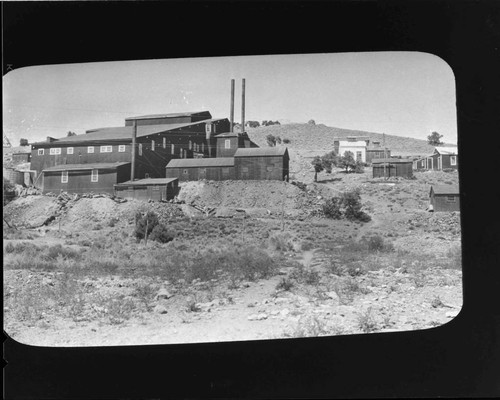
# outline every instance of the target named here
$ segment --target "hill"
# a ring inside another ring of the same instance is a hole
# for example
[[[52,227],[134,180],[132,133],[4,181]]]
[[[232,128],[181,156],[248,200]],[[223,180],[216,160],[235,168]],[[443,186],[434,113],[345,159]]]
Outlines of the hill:
[[[384,139],[383,134],[379,133],[331,127],[322,124],[314,125],[310,124],[290,123],[292,124],[276,125],[254,128],[248,128],[247,131],[252,140],[262,147],[267,147],[266,136],[270,134],[281,137],[283,139],[290,139],[291,143],[286,145],[292,149],[305,151],[318,154],[323,154],[328,151],[333,150],[333,139],[337,137],[344,138],[351,136],[369,136],[371,141],[378,141],[382,144]],[[434,146],[429,145],[426,140],[416,139],[407,137],[385,134],[385,143],[388,149],[395,155],[411,156],[432,154],[434,150]]]

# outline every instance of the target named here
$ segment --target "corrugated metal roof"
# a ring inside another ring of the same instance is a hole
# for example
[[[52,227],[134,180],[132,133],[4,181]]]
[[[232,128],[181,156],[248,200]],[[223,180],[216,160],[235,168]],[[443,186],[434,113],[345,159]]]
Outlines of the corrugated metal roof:
[[[210,112],[208,111],[196,111],[194,112],[189,112],[173,113],[159,114],[155,114],[139,116],[129,117],[125,118],[125,120],[135,120],[145,119],[166,118],[170,118],[181,117],[197,115],[207,113],[211,116]]]
[[[405,159],[391,158],[379,158],[375,159],[372,159],[372,164],[389,163],[393,164],[398,163],[412,163],[412,160]]]
[[[219,167],[234,166],[234,157],[222,157],[218,158],[205,158],[183,159],[172,159],[165,168],[178,168],[201,167],[199,168],[208,167]]]
[[[117,184],[115,185],[118,186],[137,186],[158,185],[165,185],[174,181],[178,180],[178,178],[145,178],[147,179],[143,179],[132,181],[128,181]]]
[[[432,186],[431,187],[431,191],[432,191],[436,194],[445,194],[443,195],[452,194],[459,194],[459,189],[458,185],[434,185]]]
[[[284,155],[287,151],[286,147],[277,146],[279,147],[256,148],[238,148],[233,157],[250,157],[271,156],[279,156]]]
[[[440,154],[449,154],[454,155],[458,154],[458,147],[436,147],[435,150],[437,152]]]
[[[86,134],[71,136],[58,139],[50,143],[52,147],[60,144],[84,142],[115,140],[132,140],[133,126],[124,126],[122,127],[111,127],[88,130]],[[223,120],[225,118],[219,118],[215,119],[208,119],[200,121],[187,123],[171,124],[143,125],[137,126],[137,137],[142,137],[150,135],[174,130],[194,125]],[[44,141],[42,142],[34,143],[35,145],[50,144]]]
[[[99,163],[77,164],[65,164],[53,166],[45,169],[41,172],[49,171],[48,172],[54,171],[77,170],[103,169],[112,169],[128,164],[132,164],[129,162],[117,162],[113,163]]]

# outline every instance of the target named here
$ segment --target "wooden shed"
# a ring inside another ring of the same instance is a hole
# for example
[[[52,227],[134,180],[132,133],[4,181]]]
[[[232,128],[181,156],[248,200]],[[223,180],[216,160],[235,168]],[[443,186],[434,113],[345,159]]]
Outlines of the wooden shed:
[[[175,197],[178,192],[178,178],[150,178],[148,179],[144,179],[124,182],[114,185],[115,195],[119,197],[141,200],[166,201]]]
[[[177,178],[181,181],[189,181],[205,179],[218,181],[225,180],[236,179],[235,174],[235,159],[232,157],[223,157],[219,158],[208,158],[186,159],[172,159],[166,167],[166,178]]]
[[[236,179],[243,180],[288,180],[289,176],[289,157],[287,147],[277,146],[279,147],[259,148],[239,148],[234,155],[234,160]]]
[[[42,182],[43,193],[64,191],[70,193],[106,193],[113,194],[115,184],[125,181],[130,178],[131,162],[118,162],[114,163],[100,163],[78,164],[63,164],[43,169]]]
[[[430,203],[433,207],[433,210],[437,212],[442,211],[460,211],[460,204],[459,189],[458,185],[435,185],[431,187],[429,196],[430,198]]]
[[[394,158],[383,158],[372,160],[373,170],[373,178],[386,177],[400,177],[409,178],[413,176],[413,162],[410,160]]]

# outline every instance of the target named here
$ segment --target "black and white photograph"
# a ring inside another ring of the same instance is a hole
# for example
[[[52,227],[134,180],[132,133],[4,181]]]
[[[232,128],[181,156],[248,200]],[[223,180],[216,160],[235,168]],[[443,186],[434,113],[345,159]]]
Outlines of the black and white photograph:
[[[462,263],[455,84],[453,71],[443,59],[425,52],[368,52],[184,58],[29,66],[11,71],[3,77],[4,275],[5,330],[10,337],[24,344],[52,347],[112,346],[246,341],[411,331],[440,327],[454,319],[462,307]]]

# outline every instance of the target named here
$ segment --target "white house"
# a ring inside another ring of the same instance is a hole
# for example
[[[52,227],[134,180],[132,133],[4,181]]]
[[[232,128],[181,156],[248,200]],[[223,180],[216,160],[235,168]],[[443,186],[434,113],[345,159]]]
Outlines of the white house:
[[[366,162],[366,158],[367,140],[338,140],[338,154],[342,156],[349,150],[353,155],[355,160],[358,161]]]

